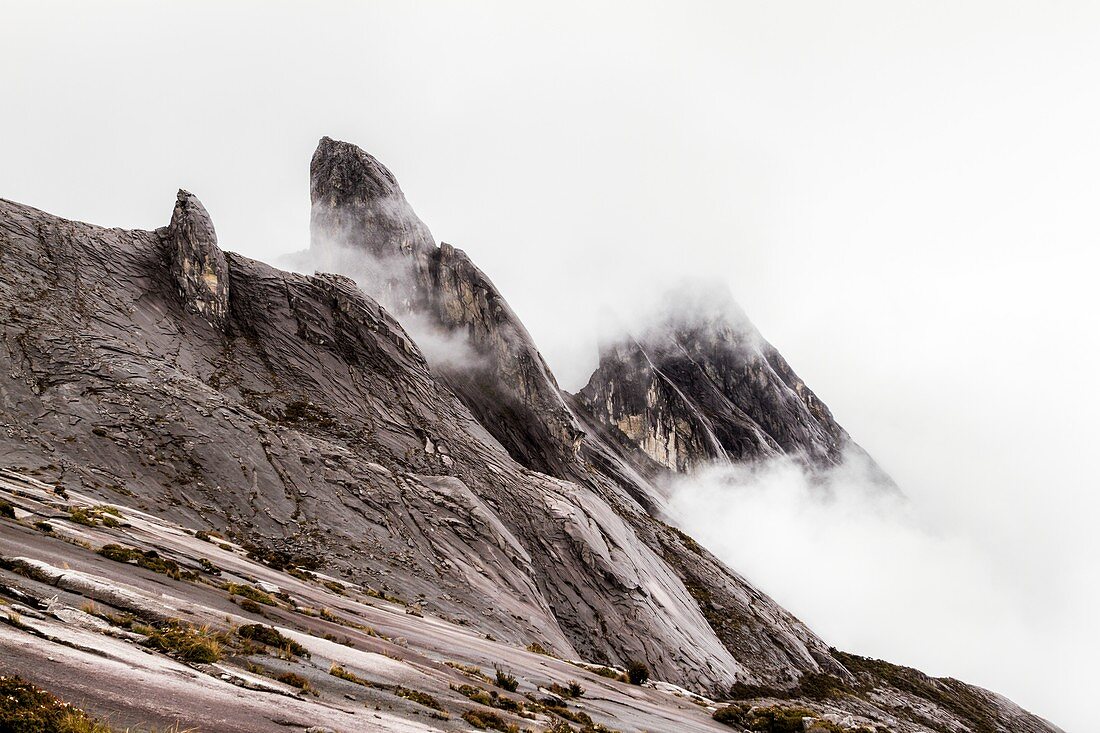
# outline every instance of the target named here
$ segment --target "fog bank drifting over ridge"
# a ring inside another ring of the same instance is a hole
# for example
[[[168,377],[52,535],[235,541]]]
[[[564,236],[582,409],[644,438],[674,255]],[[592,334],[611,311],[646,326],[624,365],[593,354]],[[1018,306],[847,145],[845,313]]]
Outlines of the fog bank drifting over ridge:
[[[677,477],[670,489],[670,511],[680,527],[838,647],[865,656],[896,659],[934,675],[965,679],[1050,712],[1075,685],[1084,684],[1066,656],[1067,668],[1053,669],[1044,661],[1072,651],[1060,642],[1071,628],[1060,628],[1052,619],[1072,620],[1073,610],[1059,607],[1062,588],[1052,582],[1050,596],[1041,600],[1031,596],[1033,568],[1014,566],[1015,558],[999,555],[995,529],[982,515],[962,516],[933,493],[916,486],[911,497],[884,490],[864,457],[851,452],[840,467],[811,471],[790,458],[778,458],[751,465],[713,465],[693,475]],[[1091,558],[1081,557],[1079,567],[1065,569],[1072,574],[1083,573]],[[1016,584],[1005,579],[1015,574],[1022,582]],[[989,659],[1002,660],[995,668],[987,664]],[[1036,606],[1045,607],[1046,614],[1036,614]]]

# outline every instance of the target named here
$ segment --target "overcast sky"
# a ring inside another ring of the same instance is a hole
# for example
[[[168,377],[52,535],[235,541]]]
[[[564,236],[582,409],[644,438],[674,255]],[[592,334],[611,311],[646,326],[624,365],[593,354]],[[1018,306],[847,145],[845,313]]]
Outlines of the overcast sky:
[[[794,567],[755,560],[750,575],[836,645],[990,686],[1073,731],[1095,726],[1098,593],[1097,492],[1097,274],[1100,263],[1100,4],[1087,2],[964,2],[467,3],[83,2],[3,2],[0,29],[0,195],[65,216],[111,226],[153,228],[167,223],[178,187],[197,193],[213,216],[223,248],[266,259],[308,246],[308,159],[322,134],[356,142],[388,164],[434,235],[466,250],[507,296],[567,388],[580,387],[595,361],[596,314],[605,306],[628,314],[685,274],[724,279],[751,318],[852,433],[900,483],[932,545],[917,542],[893,568],[834,563],[820,570],[837,576],[801,596]],[[914,573],[940,613],[897,595],[897,574]],[[971,577],[992,601],[972,611],[945,603]],[[865,552],[890,558],[891,530],[877,525]],[[878,604],[848,603],[842,589],[882,587]],[[952,575],[952,549],[964,545],[969,576]]]

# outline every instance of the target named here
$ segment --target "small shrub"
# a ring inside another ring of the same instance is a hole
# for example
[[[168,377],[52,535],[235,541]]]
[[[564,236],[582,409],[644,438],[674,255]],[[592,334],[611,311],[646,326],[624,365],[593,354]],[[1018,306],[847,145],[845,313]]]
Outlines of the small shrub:
[[[97,524],[96,517],[89,511],[80,507],[73,507],[69,509],[69,519],[75,523],[87,526],[94,526]]]
[[[506,696],[500,695],[494,691],[490,691],[490,695],[493,701],[492,706],[500,709],[522,715],[525,713],[525,706],[523,702],[514,699]]]
[[[586,732],[593,728],[595,724],[589,715],[581,711],[576,711],[570,710],[562,704],[563,701],[545,697],[542,701],[546,711],[550,712],[559,717],[579,724],[583,727],[582,731]]]
[[[627,665],[627,676],[630,683],[636,685],[640,685],[648,681],[650,674],[648,666],[643,662],[635,660],[631,660]]]
[[[309,657],[310,653],[304,646],[284,635],[272,626],[261,624],[249,624],[240,627],[236,630],[237,635],[244,639],[288,651],[291,654],[304,657]]]
[[[89,508],[75,507],[69,507],[69,519],[75,523],[90,526],[96,526],[100,524],[112,528],[122,526],[118,518],[121,517],[119,510],[114,507],[106,505],[97,505]]]
[[[505,733],[518,733],[519,730],[517,726],[507,723],[497,714],[493,712],[477,710],[468,710],[462,714],[462,719],[477,729],[489,729],[501,731]]]
[[[527,651],[546,656],[555,657],[553,653],[537,642],[533,642],[526,647]]]
[[[259,545],[246,541],[241,544],[248,557],[280,571],[285,571],[291,567],[301,567],[309,569],[320,567],[320,558],[296,556],[286,551]]]
[[[313,573],[298,567],[288,567],[285,572],[293,577],[297,578],[304,581],[313,581],[317,580],[317,576]]]
[[[248,598],[242,598],[239,605],[242,610],[246,612],[263,615],[263,606]]]
[[[276,606],[277,604],[275,600],[271,595],[252,586],[247,584],[227,583],[225,588],[231,595],[237,595],[268,606]]]
[[[493,698],[484,690],[475,686],[469,685],[463,685],[456,687],[452,685],[451,688],[473,701],[492,708],[493,702]]]
[[[745,725],[745,715],[748,711],[748,706],[738,705],[727,705],[714,711],[712,718],[716,721],[735,728],[743,729]]]
[[[609,667],[598,667],[592,668],[584,667],[587,669],[602,677],[623,682],[630,682],[627,676]]]
[[[398,696],[429,708],[442,711],[443,707],[438,700],[428,693],[398,686],[393,692]]]
[[[369,687],[375,686],[366,679],[360,677],[338,665],[334,664],[330,667],[329,674],[331,675],[354,683],[362,686]]]
[[[4,501],[0,501],[0,517],[15,519],[15,514],[14,507],[10,504]]]
[[[145,645],[189,662],[204,663],[212,663],[221,659],[222,649],[220,641],[222,635],[213,632],[207,627],[194,627],[179,621],[174,621],[160,628],[142,627],[135,629],[147,636]]]
[[[446,661],[445,664],[452,668],[460,671],[470,676],[486,681],[491,681],[489,677],[483,673],[481,669],[474,665],[466,665],[452,661]]]
[[[572,679],[566,687],[556,683],[551,684],[547,689],[553,694],[563,698],[575,698],[583,696],[585,691],[578,681]]]
[[[34,523],[34,527],[40,531],[49,534],[53,533],[53,527],[48,521],[44,520],[39,520]]]
[[[794,707],[770,706],[750,710],[743,720],[749,730],[764,733],[800,733],[804,730],[803,717],[813,717],[813,712],[804,708]]]
[[[198,577],[194,572],[181,570],[178,564],[172,560],[163,558],[154,550],[142,551],[116,544],[108,544],[100,548],[96,553],[106,558],[117,562],[135,565],[166,575],[174,579],[194,579]]]
[[[557,720],[550,726],[552,727],[546,729],[544,733],[576,733],[576,730],[566,722],[562,720]]]
[[[344,595],[346,588],[343,584],[335,581],[325,580],[323,583],[324,587],[339,595]]]
[[[45,583],[51,583],[53,579],[45,572],[38,567],[24,560],[0,558],[0,568],[20,575],[34,581]]]
[[[516,691],[518,687],[518,681],[515,676],[505,672],[500,668],[498,666],[495,670],[495,684],[499,687],[507,691],[512,692]]]
[[[293,672],[286,672],[277,676],[275,679],[298,689],[305,693],[309,693],[318,696],[317,692],[306,678]]]

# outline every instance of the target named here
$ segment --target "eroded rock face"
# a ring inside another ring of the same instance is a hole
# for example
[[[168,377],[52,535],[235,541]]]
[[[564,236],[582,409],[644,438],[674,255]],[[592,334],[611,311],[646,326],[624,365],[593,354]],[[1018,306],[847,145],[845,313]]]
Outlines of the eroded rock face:
[[[859,450],[825,405],[794,372],[775,348],[764,340],[725,291],[693,287],[668,294],[663,316],[637,336],[628,335],[601,348],[600,364],[577,398],[601,421],[618,429],[654,460],[675,471],[687,472],[707,462],[757,460],[783,454],[801,457],[815,465],[839,464],[846,449]]]
[[[615,663],[642,658],[658,677],[700,689],[726,689],[731,683],[787,684],[801,672],[838,668],[823,641],[766,597],[658,519],[651,467],[632,464],[629,447],[606,445],[596,434],[561,479],[519,464],[431,366],[400,323],[344,276],[291,274],[231,253],[224,255],[231,295],[224,329],[194,328],[198,315],[178,293],[175,273],[165,268],[162,234],[92,227],[0,201],[0,452],[6,464],[82,489],[108,502],[129,504],[193,526],[207,526],[263,551],[324,568],[405,598],[420,598],[425,612],[452,619],[521,647],[534,641],[562,656]],[[512,318],[492,296],[481,290],[473,314],[499,315],[498,335]],[[448,261],[464,267],[456,251]]]
[[[199,200],[191,193],[181,189],[178,193],[170,224],[163,233],[168,249],[171,270],[174,277],[178,294],[189,308],[202,316],[216,328],[225,328],[229,305],[229,279],[225,256],[217,244],[217,238],[210,216]]]
[[[886,673],[851,668],[808,628],[682,533],[662,522],[662,464],[686,468],[703,456],[750,457],[784,451],[830,462],[847,437],[771,348],[725,317],[672,319],[669,339],[643,338],[617,351],[578,398],[561,394],[526,331],[488,279],[457,249],[436,246],[407,213],[393,177],[354,147],[322,144],[328,152],[315,162],[315,231],[346,232],[353,254],[404,263],[384,295],[401,295],[391,313],[345,276],[293,274],[217,249],[212,226],[197,200],[182,192],[169,228],[155,232],[97,228],[0,200],[0,455],[5,465],[83,494],[226,534],[277,565],[315,566],[414,602],[418,611],[520,648],[534,641],[561,656],[603,663],[644,660],[658,679],[726,697],[732,684],[770,696],[828,676],[831,685],[886,684]],[[465,334],[486,363],[483,369],[437,368],[399,321],[427,315],[445,335]],[[995,730],[1049,730],[1005,705],[972,695],[959,699],[1007,722]],[[951,710],[940,693],[911,693],[934,714]],[[633,435],[618,422],[631,415],[641,416]],[[663,453],[644,439],[651,434],[665,440]],[[650,419],[663,399],[665,417]]]
[[[428,350],[429,361],[514,458],[526,466],[561,476],[561,466],[575,459],[582,433],[551,373],[527,331],[490,280],[461,251],[448,244],[437,246],[428,228],[417,218],[389,169],[356,145],[322,138],[311,162],[311,257],[315,266],[340,272],[355,278],[366,290],[404,321],[422,344],[438,344],[437,353]]]
[[[354,145],[324,137],[319,143],[310,164],[311,230],[310,262],[316,270],[340,272],[354,278],[370,294],[395,313],[424,310],[427,306],[428,292],[424,271],[437,245],[429,229],[413,212],[392,173],[378,160]]]

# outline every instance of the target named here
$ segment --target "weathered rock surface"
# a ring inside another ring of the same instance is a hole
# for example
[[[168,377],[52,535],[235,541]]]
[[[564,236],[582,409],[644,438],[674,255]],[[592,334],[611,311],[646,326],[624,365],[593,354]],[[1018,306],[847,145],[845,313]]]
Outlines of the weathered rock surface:
[[[493,434],[517,461],[530,468],[558,475],[561,464],[575,458],[582,435],[551,373],[527,331],[490,280],[461,251],[445,243],[438,247],[427,227],[415,215],[389,170],[366,152],[350,144],[323,137],[311,161],[311,247],[306,261],[321,269],[337,271],[353,277],[370,294],[408,324],[426,345],[439,344],[433,366],[486,428]]]
[[[0,199],[0,465],[102,501],[189,526],[217,530],[275,568],[309,567],[405,601],[418,634],[422,648],[450,625],[514,648],[534,643],[562,656],[612,664],[643,660],[657,679],[724,698],[735,690],[799,696],[822,680],[859,693],[858,702],[834,702],[838,710],[871,712],[898,730],[929,731],[922,722],[868,699],[867,684],[920,700],[933,719],[971,720],[936,695],[845,661],[796,619],[664,520],[661,483],[669,467],[688,469],[704,457],[753,458],[783,451],[824,462],[837,460],[848,437],[770,346],[747,342],[744,329],[722,320],[674,322],[673,344],[660,349],[646,339],[602,367],[581,396],[563,394],[519,320],[489,280],[459,250],[435,244],[385,167],[356,147],[324,139],[311,169],[313,255],[349,275],[288,273],[219,249],[209,218],[195,198],[181,191],[169,228],[153,232],[99,229]],[[995,730],[1057,730],[988,696],[965,698]],[[475,360],[426,357],[421,347],[437,337]],[[669,401],[658,418],[640,409],[650,391]],[[670,424],[662,453],[650,439]],[[48,508],[18,505],[21,512],[45,513]],[[7,551],[41,561],[50,555]],[[259,578],[285,587],[283,576]]]
[[[214,330],[177,292],[174,277],[163,265],[168,243],[156,233],[109,230],[66,221],[5,201],[1,204],[0,359],[9,366],[0,377],[0,452],[9,466],[38,471],[116,502],[130,501],[171,518],[228,532],[261,550],[324,565],[386,591],[423,599],[424,607],[505,639],[600,661],[645,660],[661,678],[704,689],[721,689],[736,681],[784,685],[802,672],[837,666],[822,642],[790,615],[650,514],[635,497],[657,497],[658,491],[609,449],[600,448],[607,473],[576,463],[574,481],[532,471],[517,463],[436,375],[401,326],[345,276],[291,274],[227,253],[230,301],[225,330]],[[725,608],[698,605],[704,593]]]
[[[214,228],[208,213],[196,197],[187,191],[180,190],[169,226],[163,234],[169,245],[169,259],[179,295],[189,307],[204,317],[215,327],[224,328],[228,316],[229,278],[225,255],[218,247]]]
[[[813,465],[839,464],[846,450],[859,450],[825,405],[796,374],[773,346],[766,342],[724,289],[695,285],[667,294],[664,315],[641,332],[601,346],[600,364],[577,398],[601,422],[618,429],[655,461],[675,471],[685,472],[711,461],[757,460],[783,454],[801,457]]]

